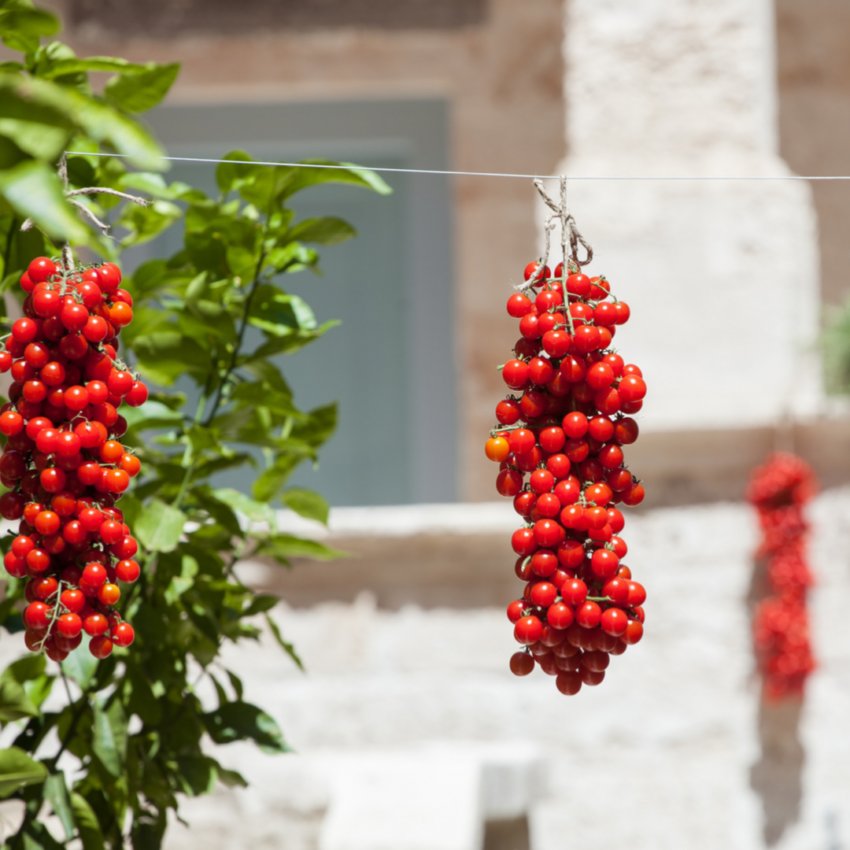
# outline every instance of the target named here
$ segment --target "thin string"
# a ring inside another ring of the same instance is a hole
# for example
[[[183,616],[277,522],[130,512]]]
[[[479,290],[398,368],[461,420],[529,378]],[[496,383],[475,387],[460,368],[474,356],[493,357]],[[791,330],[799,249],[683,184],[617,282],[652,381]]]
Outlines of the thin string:
[[[161,160],[165,161],[216,164],[239,164],[275,167],[290,167],[323,169],[358,168],[375,172],[433,175],[533,179],[558,179],[563,175],[550,175],[509,173],[416,169],[362,166],[346,163],[336,165],[296,162],[282,162],[227,160],[206,158],[163,156]],[[805,175],[787,174],[783,175],[586,175],[569,175],[569,180],[598,181],[755,181],[778,180],[827,181],[850,181],[850,175]],[[66,151],[68,155],[123,158],[131,158],[130,156],[112,153]]]

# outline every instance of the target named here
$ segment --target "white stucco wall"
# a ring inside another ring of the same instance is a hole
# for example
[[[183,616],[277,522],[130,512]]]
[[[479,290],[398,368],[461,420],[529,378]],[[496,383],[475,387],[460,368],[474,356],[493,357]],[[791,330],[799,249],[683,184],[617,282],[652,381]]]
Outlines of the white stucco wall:
[[[295,642],[309,672],[301,675],[270,642],[233,651],[227,661],[245,678],[247,697],[265,706],[277,718],[298,755],[269,757],[242,746],[220,750],[220,756],[253,780],[249,791],[224,791],[186,805],[191,831],[175,826],[167,846],[316,848],[340,781],[358,766],[370,777],[382,758],[399,759],[397,799],[428,793],[428,783],[443,771],[466,771],[469,761],[515,763],[509,775],[526,777],[501,805],[513,816],[512,800],[527,808],[533,850],[568,850],[573,847],[654,849],[665,848],[762,848],[762,801],[750,785],[750,768],[759,759],[758,700],[745,602],[757,529],[748,507],[739,503],[656,511],[629,521],[630,563],[649,589],[646,639],[613,662],[606,682],[573,698],[562,697],[543,674],[517,681],[506,670],[514,644],[503,610],[377,610],[365,595],[352,605],[328,604],[302,610],[278,609],[274,612],[287,638]],[[850,641],[841,614],[850,608],[850,490],[831,492],[814,503],[813,565],[819,578],[811,602],[815,647],[821,666],[811,682],[797,731],[804,750],[801,813],[777,846],[784,850],[847,845],[850,840],[850,741],[844,732],[850,707]],[[349,819],[347,829],[362,842],[379,823],[383,833],[405,807],[386,792],[370,800],[368,817]],[[397,826],[397,850],[455,845],[409,843],[417,824],[404,818]],[[448,835],[453,821],[449,807],[432,813]],[[470,791],[466,811],[482,803]]]
[[[805,417],[822,406],[821,380],[815,347],[819,310],[819,276],[815,217],[809,185],[799,181],[688,180],[569,180],[568,203],[597,257],[587,271],[608,276],[616,294],[632,306],[632,319],[614,342],[625,358],[643,368],[650,390],[641,425],[654,430],[771,424],[786,413]],[[689,176],[693,177],[789,175],[789,170],[777,153],[775,45],[771,0],[719,0],[711,5],[692,0],[661,0],[629,4],[608,0],[568,0],[565,43],[566,156],[556,171],[575,177]]]

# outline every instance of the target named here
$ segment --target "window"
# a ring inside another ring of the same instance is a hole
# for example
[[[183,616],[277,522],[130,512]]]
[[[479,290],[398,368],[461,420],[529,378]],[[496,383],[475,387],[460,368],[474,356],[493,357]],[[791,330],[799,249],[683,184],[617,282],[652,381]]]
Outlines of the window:
[[[449,178],[425,175],[385,174],[395,193],[387,197],[349,186],[320,186],[295,198],[297,218],[332,213],[348,219],[361,233],[354,241],[323,249],[324,278],[305,272],[286,277],[286,285],[313,306],[319,321],[336,318],[342,322],[317,343],[283,360],[297,400],[304,409],[339,400],[339,430],[323,450],[319,469],[301,468],[292,482],[318,489],[335,505],[369,505],[450,501],[456,499],[456,442],[452,316],[453,304]],[[290,161],[306,157],[324,156],[371,166],[437,169],[447,168],[447,109],[442,100],[270,104],[169,106],[156,109],[148,119],[172,156],[218,158],[231,149],[242,148],[258,159]],[[215,194],[214,165],[175,161],[167,179],[184,180]],[[154,244],[134,249],[126,255],[131,267],[150,256],[176,252],[181,236],[169,232]],[[227,484],[247,489],[250,475],[228,477]]]

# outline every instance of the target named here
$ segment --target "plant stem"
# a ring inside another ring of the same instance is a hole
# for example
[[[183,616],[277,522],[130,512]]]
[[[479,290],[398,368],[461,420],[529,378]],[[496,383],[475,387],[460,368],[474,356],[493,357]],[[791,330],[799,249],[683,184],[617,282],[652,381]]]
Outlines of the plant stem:
[[[77,727],[85,710],[88,706],[88,700],[92,692],[90,689],[83,691],[78,702],[78,706],[72,717],[71,722],[67,731],[55,756],[51,759],[52,765],[55,768],[60,758],[66,750],[72,740]]]
[[[200,424],[204,428],[209,427],[224,397],[224,390],[236,366],[241,349],[247,327],[251,304],[261,279],[260,274],[267,253],[263,249],[258,260],[254,277],[245,304],[245,308],[241,320],[237,338],[230,361],[217,389],[213,404],[208,414]],[[175,507],[179,507],[185,497],[198,458],[192,458],[187,467],[177,496],[172,504]],[[196,412],[196,424],[203,412],[206,398],[202,397]],[[191,444],[184,455],[184,464],[191,458]]]

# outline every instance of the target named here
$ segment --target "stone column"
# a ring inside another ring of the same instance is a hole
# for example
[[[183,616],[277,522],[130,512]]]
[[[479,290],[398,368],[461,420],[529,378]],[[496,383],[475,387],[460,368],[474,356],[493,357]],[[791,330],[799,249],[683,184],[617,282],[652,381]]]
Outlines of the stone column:
[[[568,185],[568,203],[597,257],[587,270],[608,276],[617,295],[632,305],[632,320],[616,339],[626,360],[641,365],[650,389],[641,425],[653,431],[773,424],[782,416],[813,414],[821,405],[822,394],[819,361],[815,348],[819,311],[819,278],[815,215],[809,185],[801,181],[682,180],[571,180]],[[626,4],[615,0],[566,0],[566,155],[557,172],[578,176],[765,176],[791,173],[778,154],[777,137],[774,25],[771,0],[660,0]]]

